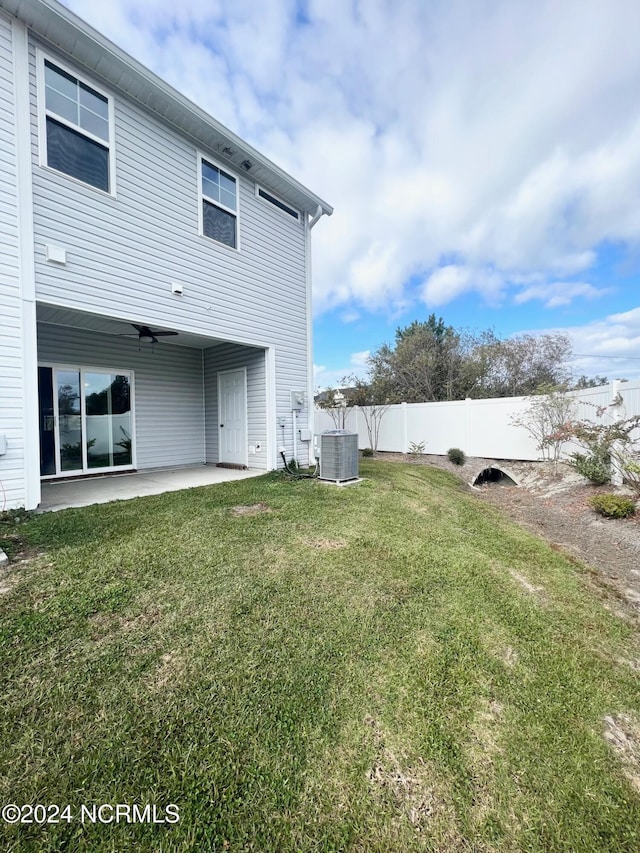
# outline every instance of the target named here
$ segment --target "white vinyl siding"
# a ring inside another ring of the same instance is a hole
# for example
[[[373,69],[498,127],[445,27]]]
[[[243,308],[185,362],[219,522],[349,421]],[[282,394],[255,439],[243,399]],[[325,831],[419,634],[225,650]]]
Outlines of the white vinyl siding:
[[[32,66],[35,251],[37,297],[40,302],[120,318],[126,322],[143,322],[155,328],[170,328],[244,345],[275,349],[275,416],[285,416],[290,424],[289,389],[307,389],[307,315],[305,225],[256,197],[254,180],[238,172],[238,210],[240,214],[241,251],[233,251],[199,234],[198,146],[129,99],[113,91],[114,128],[117,151],[118,197],[114,198],[39,166],[36,100],[36,50],[32,46]],[[67,251],[67,265],[46,263],[45,244],[59,246]],[[145,462],[142,432],[138,423],[138,464]],[[179,281],[185,289],[182,298],[171,293],[171,281]],[[287,425],[286,440],[289,456],[293,445],[291,428]],[[306,427],[306,413],[302,413],[298,425]],[[140,389],[136,372],[136,394]]]
[[[23,398],[23,379],[22,306],[20,276],[20,255],[18,237],[18,202],[16,176],[17,169],[16,156],[14,76],[12,54],[12,28],[10,23],[0,12],[0,326],[0,434],[7,439],[7,453],[0,457],[0,510],[25,504],[24,452],[25,448]]]
[[[142,319],[151,326],[175,328],[230,341],[275,345],[300,363],[300,382],[305,388],[306,342],[305,242],[303,225],[256,198],[253,181],[238,175],[238,206],[242,213],[242,252],[221,251],[219,244],[198,234],[197,150],[190,142],[121,96],[114,101],[118,164],[118,199],[113,199],[47,170],[34,170],[34,189],[37,295],[40,301],[113,316]],[[44,245],[48,243],[66,248],[68,261],[64,267],[45,262]],[[178,298],[171,293],[171,280],[184,283],[184,297]]]

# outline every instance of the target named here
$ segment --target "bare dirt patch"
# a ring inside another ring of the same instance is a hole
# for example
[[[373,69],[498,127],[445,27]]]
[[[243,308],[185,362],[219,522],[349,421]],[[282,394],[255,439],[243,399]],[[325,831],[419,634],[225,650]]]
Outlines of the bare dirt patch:
[[[494,807],[492,793],[496,788],[496,759],[503,751],[501,744],[501,733],[500,729],[505,707],[496,699],[481,698],[477,712],[469,727],[470,740],[467,748],[470,762],[470,779],[474,788],[473,807],[474,821],[478,824],[483,823]]]
[[[510,569],[509,572],[510,576],[529,594],[538,597],[544,591],[544,587],[531,584],[522,574],[514,570]]]
[[[236,516],[254,516],[262,513],[271,511],[269,507],[265,503],[261,502],[251,505],[240,505],[232,507],[232,513]]]
[[[509,461],[470,457],[464,466],[455,466],[445,456],[425,455],[414,457],[391,453],[378,453],[379,460],[400,461],[435,466],[451,472],[469,487],[476,475],[486,468],[494,466],[513,472],[519,484],[515,487],[504,482],[486,483],[472,491],[480,500],[497,507],[523,527],[543,538],[564,555],[591,568],[597,577],[612,587],[631,612],[640,615],[640,511],[629,519],[605,519],[597,515],[588,504],[589,498],[598,493],[614,491],[612,486],[594,487],[567,465],[561,464],[555,477],[545,463]]]
[[[97,640],[103,640],[117,634],[127,634],[140,631],[146,631],[151,629],[159,623],[163,617],[163,612],[160,607],[153,605],[143,612],[134,615],[126,616],[119,614],[99,612],[91,615],[88,620],[92,630],[92,639]]]
[[[175,683],[179,683],[182,679],[186,670],[185,662],[181,655],[175,652],[167,652],[161,656],[158,666],[152,677],[150,686],[159,689],[170,687]]]
[[[406,766],[404,761],[392,751],[387,743],[378,721],[371,717],[366,717],[365,722],[371,729],[376,750],[376,757],[368,776],[373,789],[392,801],[400,817],[409,821],[418,833],[434,821],[446,817],[451,821],[454,816],[454,811],[451,804],[433,784],[434,775],[433,770],[427,763],[420,759],[411,766]]]
[[[604,717],[605,727],[604,736],[620,759],[623,765],[625,775],[638,793],[640,793],[640,724],[625,714]]]
[[[334,550],[343,548],[346,546],[346,542],[342,540],[334,540],[323,538],[311,539],[304,540],[304,544],[310,547],[325,550]]]

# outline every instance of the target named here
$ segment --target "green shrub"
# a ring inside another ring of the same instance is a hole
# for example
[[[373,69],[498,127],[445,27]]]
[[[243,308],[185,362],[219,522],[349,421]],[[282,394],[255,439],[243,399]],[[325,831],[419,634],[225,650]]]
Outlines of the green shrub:
[[[572,454],[569,463],[576,471],[596,485],[602,485],[611,481],[611,464],[609,454],[603,451],[588,454],[576,453]]]
[[[0,512],[0,523],[9,525],[18,524],[28,521],[29,519],[33,517],[34,513],[28,511],[23,507],[12,509]]]
[[[593,496],[589,502],[596,512],[601,515],[610,518],[625,518],[634,514],[636,509],[635,501],[629,498],[610,493]]]
[[[637,453],[632,456],[620,454],[616,460],[620,466],[625,483],[631,487],[637,497],[640,498],[640,464]]]
[[[362,449],[361,453],[363,457],[373,457],[374,453],[373,449],[369,447],[365,447],[367,448]]]
[[[466,461],[466,456],[463,450],[456,448],[450,448],[447,452],[448,459],[454,464],[460,466],[464,465]]]
[[[412,456],[418,456],[424,454],[426,445],[424,441],[418,443],[414,442],[410,442],[408,453]]]

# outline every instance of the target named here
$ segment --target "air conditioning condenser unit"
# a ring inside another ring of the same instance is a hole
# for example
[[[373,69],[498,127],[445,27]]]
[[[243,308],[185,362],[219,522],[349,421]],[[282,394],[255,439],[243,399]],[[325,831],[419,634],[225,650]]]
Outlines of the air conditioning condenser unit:
[[[339,483],[358,479],[359,471],[358,434],[345,430],[332,430],[321,433],[319,442],[320,456],[320,462],[319,479]]]

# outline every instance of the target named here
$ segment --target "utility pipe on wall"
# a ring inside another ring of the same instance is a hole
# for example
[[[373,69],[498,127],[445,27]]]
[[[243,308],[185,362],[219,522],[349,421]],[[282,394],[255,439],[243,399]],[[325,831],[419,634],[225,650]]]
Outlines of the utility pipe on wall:
[[[297,413],[295,409],[292,410],[293,426],[293,458],[296,468],[298,467],[297,444]]]

